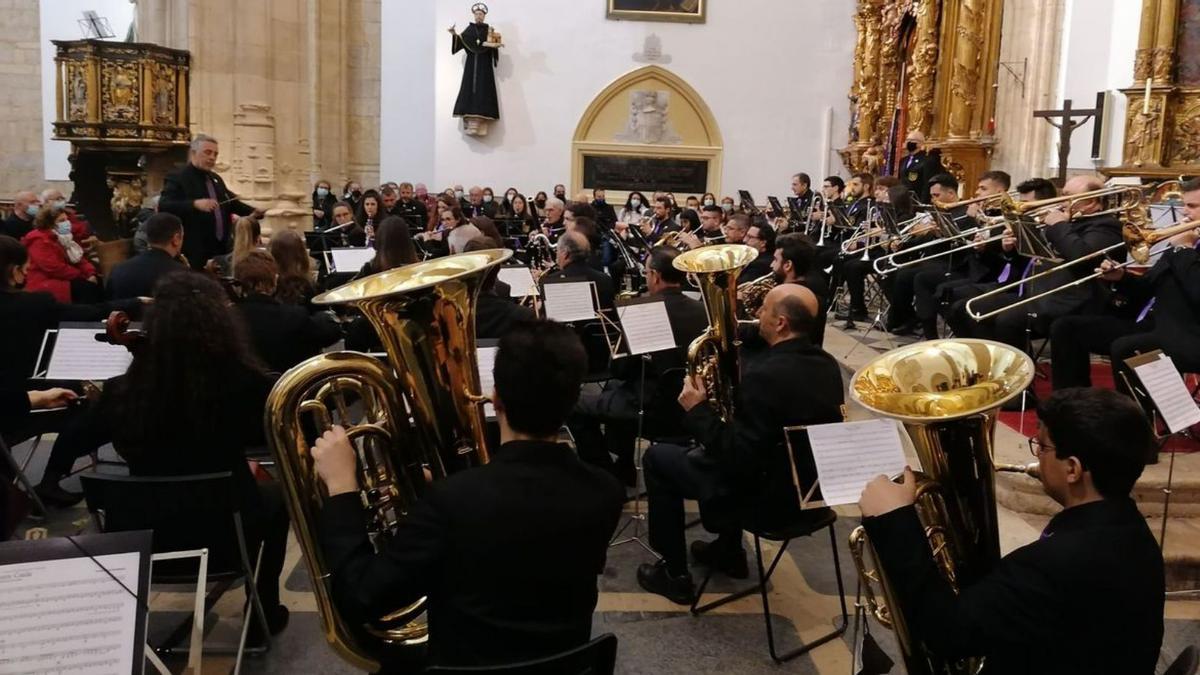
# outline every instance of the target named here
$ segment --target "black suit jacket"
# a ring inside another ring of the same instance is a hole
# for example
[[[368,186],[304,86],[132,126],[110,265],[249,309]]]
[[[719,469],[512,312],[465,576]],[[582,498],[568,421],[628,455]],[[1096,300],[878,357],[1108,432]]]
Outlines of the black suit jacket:
[[[1043,231],[1047,240],[1065,261],[1074,260],[1096,251],[1122,242],[1122,226],[1120,220],[1111,216],[1082,217],[1076,220],[1045,227]],[[1046,316],[1056,317],[1078,312],[1097,312],[1102,310],[1108,297],[1107,289],[1099,282],[1095,280],[1062,290],[1033,304],[1030,310]],[[1092,274],[1100,262],[1097,258],[1093,263],[1081,263],[1034,281],[1026,285],[1026,294],[1036,294],[1065,285],[1076,279]],[[1034,264],[1033,273],[1047,268],[1048,263],[1043,261]],[[1124,257],[1124,250],[1111,254],[1118,260]]]
[[[917,196],[921,201],[926,203],[930,202],[929,181],[935,175],[946,172],[941,163],[940,152],[936,149],[928,152],[923,150],[900,159],[898,176]]]
[[[303,306],[284,304],[271,297],[252,293],[238,302],[238,310],[244,321],[259,358],[274,372],[282,373],[338,341],[342,336],[341,328],[328,312],[309,313]]]
[[[352,625],[428,595],[431,662],[441,665],[477,665],[510,663],[563,651],[588,642],[597,595],[596,576],[604,571],[608,542],[620,515],[624,491],[612,476],[579,460],[567,445],[527,441],[502,445],[490,463],[434,483],[412,509],[380,553],[375,553],[367,537],[365,516],[358,493],[342,494],[328,500],[321,516],[320,540],[331,570],[333,597]]]
[[[708,327],[708,319],[704,304],[683,294],[682,289],[676,287],[664,289],[657,297],[663,300],[676,345],[676,350],[650,353],[645,375],[647,400],[653,400],[656,377],[668,370],[687,366],[687,347]],[[641,385],[641,357],[627,357],[613,359],[610,370],[613,379],[621,381],[621,386],[628,389],[636,399]]]
[[[516,321],[536,319],[536,315],[531,309],[515,302],[508,295],[507,289],[502,295],[499,288],[494,288],[490,291],[486,290],[481,291],[476,309],[475,325],[476,337],[480,339],[499,339],[506,335]]]
[[[19,242],[25,235],[33,229],[33,223],[32,219],[27,221],[20,218],[14,213],[10,213],[4,220],[0,228],[0,234],[5,234],[15,239]]]
[[[772,272],[771,266],[774,258],[774,252],[769,253],[760,253],[758,257],[746,266],[741,272],[738,278],[738,284],[752,281]]]
[[[1200,252],[1193,248],[1177,248],[1165,253],[1144,276],[1125,275],[1117,287],[1120,291],[1129,293],[1135,317],[1150,299],[1154,298],[1153,316],[1155,333],[1161,336],[1163,348],[1182,370],[1200,367]]]
[[[546,283],[566,281],[590,281],[594,283],[601,310],[612,312],[614,306],[616,293],[614,282],[608,274],[594,268],[586,261],[581,260],[572,262],[562,269],[548,275],[545,279]]]
[[[783,518],[799,506],[784,442],[784,427],[839,422],[843,420],[844,389],[840,367],[835,359],[803,336],[776,344],[742,363],[742,376],[733,421],[723,422],[709,404],[703,402],[684,414],[684,426],[717,462],[723,473],[736,488],[750,500],[749,508],[762,517],[774,513]],[[811,452],[800,447],[795,455],[801,484],[810,485],[816,474]]]
[[[158,280],[169,273],[189,269],[178,260],[172,257],[165,251],[153,247],[146,251],[117,265],[110,274],[107,284],[107,293],[110,298],[123,299],[153,296],[154,287]]]
[[[987,656],[988,673],[1032,675],[1153,675],[1163,637],[1164,567],[1157,543],[1131,498],[1102,500],[1068,509],[1054,516],[1039,540],[1010,553],[989,574],[956,595],[935,568],[922,528],[911,506],[863,522],[899,598],[910,627],[933,649],[946,657]]]
[[[254,212],[254,208],[237,199],[228,189],[219,175],[202,170],[189,163],[181,169],[166,176],[159,204],[159,210],[174,214],[182,220],[185,233],[183,251],[193,268],[202,269],[208,259],[225,252],[233,234],[233,215],[248,216]],[[222,238],[218,239],[216,231],[216,217],[213,212],[202,212],[193,206],[195,200],[210,198],[208,186],[211,181],[218,203],[233,200],[220,206],[224,224]]]
[[[495,202],[484,202],[477,206],[466,201],[463,211],[464,217],[469,218],[483,216],[490,218],[494,218],[497,210],[497,206]]]

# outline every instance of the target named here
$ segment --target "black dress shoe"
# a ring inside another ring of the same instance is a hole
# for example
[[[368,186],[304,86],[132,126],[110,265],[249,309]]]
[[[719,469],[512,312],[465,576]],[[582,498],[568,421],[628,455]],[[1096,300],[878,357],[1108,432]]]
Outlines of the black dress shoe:
[[[637,577],[639,584],[645,591],[663,596],[675,603],[683,605],[691,605],[696,597],[692,577],[686,572],[679,576],[672,576],[667,569],[665,561],[660,561],[653,563],[644,563],[639,566],[637,572]]]
[[[698,563],[734,579],[747,579],[749,574],[746,551],[740,547],[734,550],[718,545],[716,541],[711,542],[698,540],[691,543],[690,550],[694,560]]]
[[[83,500],[84,496],[82,492],[75,492],[69,491],[61,487],[56,481],[50,482],[44,481],[35,486],[35,491],[37,495],[46,505],[61,508],[66,508],[74,506],[78,504]]]
[[[890,327],[887,329],[889,333],[899,336],[914,335],[917,329],[917,325],[915,321],[910,321],[896,326]]]
[[[271,636],[281,633],[288,626],[290,615],[289,609],[282,605],[264,606],[268,630]],[[247,635],[247,647],[255,648],[265,646],[266,640],[261,629],[261,623],[256,614],[252,614],[246,618],[251,622]]]

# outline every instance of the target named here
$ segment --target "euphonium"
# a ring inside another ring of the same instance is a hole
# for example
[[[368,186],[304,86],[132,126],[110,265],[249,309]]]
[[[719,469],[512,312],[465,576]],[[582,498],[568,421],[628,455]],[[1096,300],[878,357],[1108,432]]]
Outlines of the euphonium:
[[[740,244],[717,244],[699,248],[680,254],[673,262],[675,268],[691,274],[701,292],[709,320],[709,327],[688,346],[688,374],[699,376],[705,387],[709,402],[726,421],[733,416],[735,386],[739,380],[737,327],[738,277],[743,268],[752,262],[759,254],[754,248]]]
[[[319,305],[349,304],[362,312],[379,335],[387,353],[387,362],[354,352],[321,354],[284,373],[269,395],[265,417],[266,432],[278,464],[292,521],[309,570],[326,639],[341,656],[358,668],[375,672],[385,651],[415,647],[428,639],[423,618],[424,600],[396,609],[361,626],[350,623],[334,604],[331,593],[329,569],[318,540],[317,524],[326,497],[309,453],[312,438],[337,423],[346,427],[358,456],[361,498],[368,515],[371,540],[377,548],[389,538],[429,481],[487,461],[474,332],[476,302],[487,273],[512,255],[512,251],[496,249],[445,257],[399,268],[357,280],[313,299]]]
[[[851,396],[870,411],[902,422],[911,438],[919,460],[917,512],[929,540],[930,552],[944,577],[957,592],[988,573],[1000,559],[994,480],[993,443],[997,412],[1005,402],[1021,393],[1033,379],[1033,361],[1021,350],[986,340],[961,339],[924,342],[888,351],[858,371],[850,381]],[[885,570],[876,562],[873,572],[866,569],[863,546],[870,543],[860,526],[850,535],[850,550],[866,591],[867,607],[883,625],[893,628],[909,675],[977,674],[982,665],[980,659],[949,660],[927,650],[920,636],[914,636],[905,619],[906,608],[898,605]],[[886,607],[876,599],[871,582],[878,581],[887,600]]]
[[[777,285],[774,273],[768,273],[758,278],[738,284],[737,289],[737,310],[738,318],[742,320],[755,320],[765,300],[766,295]]]

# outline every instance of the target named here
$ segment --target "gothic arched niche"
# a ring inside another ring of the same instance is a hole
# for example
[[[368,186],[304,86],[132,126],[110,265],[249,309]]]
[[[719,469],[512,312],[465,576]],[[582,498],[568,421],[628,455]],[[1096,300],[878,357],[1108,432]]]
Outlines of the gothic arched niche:
[[[680,77],[662,67],[651,65],[625,74],[604,88],[586,109],[575,131],[572,146],[572,192],[599,187],[621,195],[633,190],[647,191],[657,189],[685,194],[720,193],[721,164],[723,144],[720,132],[711,111],[696,91]]]

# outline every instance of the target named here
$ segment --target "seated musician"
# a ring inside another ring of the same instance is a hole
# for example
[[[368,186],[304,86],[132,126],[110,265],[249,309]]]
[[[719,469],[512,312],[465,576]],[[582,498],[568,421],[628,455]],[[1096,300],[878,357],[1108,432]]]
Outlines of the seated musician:
[[[725,243],[734,244],[744,244],[750,225],[750,216],[740,213],[736,213],[729,216],[724,227]]]
[[[612,377],[600,392],[584,391],[568,423],[580,457],[586,461],[611,471],[628,485],[636,485],[636,471],[634,461],[634,440],[640,400],[648,418],[665,405],[658,405],[657,390],[659,377],[672,368],[683,368],[686,364],[687,346],[709,326],[703,303],[683,295],[682,284],[686,282],[686,275],[672,265],[679,252],[674,248],[660,246],[654,248],[646,264],[649,295],[663,299],[677,347],[676,351],[655,352],[646,360],[643,374],[643,357],[627,357],[614,359],[610,368]],[[617,458],[614,466],[610,453]]]
[[[1068,316],[1057,319],[1050,328],[1054,351],[1052,370],[1054,388],[1090,385],[1089,353],[1110,355],[1114,379],[1118,388],[1127,392],[1126,378],[1134,378],[1124,360],[1138,354],[1160,349],[1170,356],[1181,372],[1200,372],[1200,254],[1197,250],[1200,234],[1197,230],[1188,230],[1169,240],[1171,246],[1148,272],[1140,275],[1118,268],[1112,261],[1104,260],[1099,269],[1109,271],[1101,278],[1116,285],[1117,292],[1126,296],[1126,311],[1084,316]],[[1183,208],[1185,220],[1200,221],[1200,179],[1193,179],[1183,184]]]
[[[243,449],[263,444],[263,410],[272,381],[255,355],[223,287],[206,275],[185,270],[160,279],[144,320],[145,339],[134,347],[134,359],[127,373],[105,382],[99,399],[55,441],[42,483],[53,484],[70,472],[76,459],[110,441],[135,476],[177,476],[231,471],[236,486],[251,560],[263,542],[257,587],[272,635],[287,626],[289,612],[278,600],[288,532],[288,517],[279,483],[257,483],[247,463]],[[257,622],[251,622],[251,638],[256,641],[263,639]],[[156,539],[170,537],[170,533],[155,532]]]
[[[827,276],[817,266],[819,251],[810,238],[798,232],[781,235],[777,239],[771,268],[774,282],[778,285],[788,283],[797,284],[807,287],[818,299],[819,309],[812,323],[809,338],[811,342],[819,347],[823,345],[827,310],[828,284]],[[742,279],[743,283],[751,279]]]
[[[554,197],[546,200],[544,208],[545,214],[545,218],[540,227],[540,231],[549,238],[552,243],[557,241],[557,239],[565,230],[565,224],[564,220],[566,204],[559,197]]]
[[[823,269],[832,266],[840,250],[840,245],[846,233],[844,228],[845,220],[846,203],[843,197],[847,183],[839,176],[833,175],[825,178],[822,185],[821,192],[823,208],[813,208],[807,233],[818,247],[817,266]]]
[[[699,213],[700,228],[696,231],[680,235],[680,241],[689,249],[712,243],[724,243],[726,236],[723,226],[724,222],[723,212],[719,206],[710,205],[702,207]]]
[[[900,185],[900,180],[893,176],[882,176],[874,179],[870,191],[866,191],[864,182],[864,195],[871,195],[878,214],[879,222],[871,222],[870,203],[865,207],[867,212],[860,217],[865,218],[866,226],[860,224],[860,229],[864,227],[870,232],[881,232],[863,240],[859,245],[851,247],[847,254],[841,261],[841,277],[845,280],[850,298],[850,306],[847,312],[836,315],[836,319],[848,321],[864,321],[868,319],[865,293],[866,277],[874,273],[873,260],[887,253],[886,247],[879,243],[886,238],[883,220],[886,219],[894,224],[895,220],[894,211],[890,203],[890,190]],[[866,248],[866,259],[861,255]]]
[[[501,282],[498,278],[500,266],[492,268],[483,282],[476,307],[475,318],[476,337],[482,339],[498,339],[504,337],[518,322],[533,320],[536,316],[532,309],[518,303],[516,298],[511,297],[511,289],[508,284]],[[488,237],[478,237],[465,244],[464,253],[491,249],[502,248],[500,242]]]
[[[614,305],[616,292],[612,278],[603,272],[596,269],[588,263],[592,249],[587,237],[581,232],[567,231],[560,237],[555,249],[558,270],[544,275],[542,282],[573,281],[589,281],[594,283],[600,310],[612,312]]]
[[[256,353],[272,372],[282,373],[342,339],[342,329],[329,312],[310,312],[304,306],[281,303],[275,296],[278,273],[275,261],[269,253],[262,251],[252,251],[238,263],[234,270],[235,278],[242,290],[242,298],[236,303],[240,316],[244,321]]]
[[[772,266],[774,262],[777,232],[773,226],[764,218],[759,217],[751,221],[743,243],[758,251],[758,257],[743,269],[738,278],[739,283],[744,283],[755,280],[772,273]]]
[[[1006,227],[1000,232],[999,251],[995,246],[996,242],[974,246],[976,258],[972,263],[971,278],[984,280],[951,286],[946,289],[946,305],[944,319],[956,337],[972,337],[977,325],[967,314],[966,305],[971,298],[1017,278],[1028,264],[1029,260],[1018,251],[1018,242],[1010,227]],[[1055,198],[1058,191],[1051,182],[1043,178],[1031,178],[1017,185],[1020,201],[1032,201]]]
[[[942,255],[904,267],[891,274],[891,305],[888,318],[888,331],[900,335],[914,333],[923,317],[925,322],[926,336],[936,338],[936,304],[929,295],[921,299],[920,306],[916,295],[918,275],[931,275],[934,280],[943,279],[957,266],[963,266],[967,256],[946,256]],[[965,206],[949,211],[943,211],[939,214],[929,213],[930,219],[928,223],[919,222],[914,225],[905,239],[895,247],[894,252],[921,246],[919,250],[898,258],[897,262],[907,262],[939,253],[952,244],[946,242],[933,246],[928,245],[939,240],[943,236],[935,217],[949,218],[964,229],[974,227],[973,221],[967,222]],[[935,203],[951,203],[957,200],[958,180],[949,174],[941,173],[929,178],[928,189]],[[894,205],[899,200],[893,198]]]
[[[5,385],[0,385],[0,437],[7,437],[23,427],[32,410],[60,409],[77,399],[78,395],[70,389],[58,388],[25,391],[22,387],[11,388]],[[17,489],[10,480],[0,481],[0,542],[6,541],[10,533],[10,527],[16,524],[17,514],[10,513],[9,509],[18,502],[12,492]]]
[[[409,228],[403,219],[389,215],[379,226],[375,243],[376,252],[372,259],[365,264],[354,278],[359,279],[395,269],[418,262],[419,258]],[[365,317],[359,316],[351,321],[346,330],[346,348],[354,351],[375,352],[382,351],[382,346],[377,334]]]
[[[1094,266],[1081,264],[1042,277],[1019,286],[1017,291],[986,299],[972,306],[978,311],[985,312],[1005,307],[1027,296],[1034,296],[1046,291],[1054,290],[1052,295],[983,321],[972,331],[973,335],[1002,342],[1026,350],[1028,333],[1046,336],[1054,319],[1073,314],[1094,314],[1102,312],[1108,301],[1108,293],[1102,282],[1096,280],[1076,286],[1067,286],[1071,281],[1091,274]],[[1076,204],[1070,213],[1060,210],[1049,211],[1043,218],[1042,234],[1065,263],[1122,242],[1122,222],[1113,214],[1089,215],[1099,213],[1104,207],[1100,199],[1087,199]],[[1103,188],[1103,184],[1095,176],[1078,176],[1068,180],[1063,189],[1063,195],[1074,195]],[[1048,261],[1033,261],[1016,279],[1024,279],[1054,264]],[[1123,251],[1114,253],[1114,257],[1123,258]]]
[[[803,229],[807,227],[807,222],[802,222],[810,214],[815,194],[810,188],[811,184],[811,177],[806,173],[802,172],[792,175],[790,186],[795,201],[792,209],[788,216],[788,228],[793,229],[799,228]]]
[[[655,197],[653,205],[653,213],[651,218],[642,221],[639,226],[643,237],[652,244],[656,242],[669,232],[680,230],[680,226],[674,216],[674,203],[671,197],[665,196]]]
[[[502,445],[487,464],[431,484],[378,554],[373,552],[360,496],[355,455],[341,427],[325,433],[312,450],[317,470],[330,495],[322,512],[319,536],[330,570],[334,601],[353,625],[428,596],[429,659],[433,665],[475,666],[503,664],[552,655],[587,643],[597,598],[597,577],[604,569],[608,544],[619,518],[625,492],[610,475],[579,460],[569,446],[557,442],[559,431],[578,397],[587,362],[583,347],[570,327],[551,322],[522,322],[501,339],[495,364],[493,400],[500,426]]]
[[[995,280],[1004,266],[1003,246],[1000,240],[981,244],[977,247],[968,247],[969,239],[958,239],[948,245],[960,250],[922,267],[914,279],[914,305],[918,323],[924,339],[936,339],[938,335],[937,319],[943,298],[956,286]],[[978,198],[1007,193],[1011,184],[1011,177],[1003,171],[989,171],[980,176],[974,196]],[[982,216],[999,214],[994,208],[990,214],[980,208],[979,202],[953,209],[948,212],[960,232],[979,227]],[[1001,228],[977,232],[974,241],[982,242],[992,233],[1001,233]],[[944,189],[939,190],[937,184],[931,184],[930,189],[942,193],[939,201],[945,198]]]
[[[880,476],[865,487],[859,503],[868,534],[916,641],[923,641],[931,651],[948,658],[984,656],[988,672],[999,674],[1053,673],[1057,675],[1153,675],[1164,631],[1164,563],[1156,541],[1129,493],[1143,470],[1146,453],[1153,440],[1143,412],[1129,399],[1109,390],[1073,388],[1057,391],[1040,405],[1037,439],[1030,439],[1045,492],[1064,507],[1049,523],[1038,540],[1012,552],[983,578],[955,593],[931,558],[928,540],[914,510],[915,484],[908,470],[901,485]]]
[[[790,466],[784,451],[784,426],[841,422],[843,397],[841,370],[834,358],[811,343],[807,337],[818,308],[817,298],[804,286],[786,284],[770,290],[759,313],[759,332],[769,347],[767,353],[744,363],[733,419],[725,423],[707,401],[703,385],[694,377],[686,379],[679,401],[684,411],[684,427],[700,445],[690,448],[662,443],[650,447],[643,460],[649,507],[649,542],[663,560],[638,567],[638,582],[644,589],[680,604],[691,604],[695,592],[688,566],[684,530],[684,499],[698,499],[706,528],[719,534],[714,542],[695,542],[690,550],[697,561],[738,579],[747,576],[747,563],[742,544],[740,515],[749,511],[766,524],[768,513],[791,514],[798,506]]]

